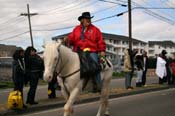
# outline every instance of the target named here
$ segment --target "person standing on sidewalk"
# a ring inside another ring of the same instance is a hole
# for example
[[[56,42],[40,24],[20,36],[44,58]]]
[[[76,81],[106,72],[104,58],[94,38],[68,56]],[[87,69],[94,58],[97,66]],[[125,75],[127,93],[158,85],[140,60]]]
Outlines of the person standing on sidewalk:
[[[156,73],[159,78],[159,84],[163,84],[165,81],[166,75],[167,77],[166,63],[167,63],[164,57],[164,55],[167,53],[162,51],[163,54],[160,54],[157,58],[156,72]]]
[[[130,51],[131,53],[130,49],[126,49],[124,52],[124,65],[125,79],[125,85],[126,89],[131,90],[129,89],[133,89],[131,86],[131,79],[133,74],[132,71],[133,69],[131,68],[133,68],[131,64],[131,57],[130,59],[131,55]]]
[[[24,51],[21,47],[21,49],[16,50],[14,54],[13,55],[12,71],[12,78],[14,85],[14,90],[19,90],[21,92],[22,98],[23,100],[23,90],[24,84],[25,74],[25,70],[24,55]],[[23,108],[26,108],[27,106],[23,104]]]
[[[125,86],[127,90],[132,90],[133,88],[131,85],[133,75],[134,71],[134,58],[135,56],[138,52],[137,48],[136,50],[126,49],[125,48],[124,55],[125,53],[124,58],[124,65],[125,79]]]
[[[164,66],[166,66],[166,70],[167,74],[164,78],[164,82],[168,82],[168,85],[171,85],[171,74],[170,65],[170,61],[167,57],[167,55],[166,57],[167,51],[166,50],[162,50],[162,54],[161,52],[162,56],[162,58],[166,61],[166,65]]]
[[[172,75],[171,74],[172,77],[171,84],[175,84],[175,57],[172,62],[170,64]]]
[[[142,85],[145,86],[146,82],[146,77],[148,66],[149,60],[148,59],[147,52],[145,51],[143,51],[143,70],[142,81]]]
[[[142,82],[143,68],[143,59],[142,55],[137,55],[136,58],[136,63],[135,61],[136,67],[137,76],[136,83],[136,87],[142,87]]]
[[[25,52],[25,58],[26,72],[28,80],[30,83],[30,88],[27,96],[27,100],[26,103],[32,105],[37,104],[39,103],[34,100],[35,98],[36,91],[38,83],[39,78],[43,78],[41,76],[43,72],[44,68],[44,64],[42,59],[36,54],[36,49],[32,47],[28,47]]]

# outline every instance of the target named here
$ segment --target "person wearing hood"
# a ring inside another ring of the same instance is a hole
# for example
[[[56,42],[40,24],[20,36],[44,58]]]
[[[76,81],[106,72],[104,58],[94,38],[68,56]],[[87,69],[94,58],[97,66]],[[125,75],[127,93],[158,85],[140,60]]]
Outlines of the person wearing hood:
[[[19,90],[21,93],[23,99],[23,91],[25,76],[25,70],[24,55],[24,51],[21,47],[20,49],[18,49],[14,52],[13,56],[12,71],[12,78],[14,85],[14,90]],[[26,108],[26,104],[25,106],[23,102],[23,108]]]

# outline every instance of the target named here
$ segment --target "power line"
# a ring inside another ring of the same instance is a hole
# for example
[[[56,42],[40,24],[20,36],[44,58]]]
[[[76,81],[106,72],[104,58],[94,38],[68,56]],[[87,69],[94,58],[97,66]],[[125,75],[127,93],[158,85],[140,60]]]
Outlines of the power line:
[[[169,19],[154,12],[148,9],[144,9],[145,11],[145,13],[150,14],[148,15],[153,14],[150,16],[152,16],[158,19],[166,22],[170,24],[174,24],[175,22],[170,19]],[[143,7],[143,6],[133,1],[131,2],[136,6]]]
[[[55,31],[60,30],[69,29],[75,27],[77,25],[74,25],[70,26],[61,28],[47,29],[42,29],[44,30],[40,29],[33,29],[33,31]],[[101,21],[115,17],[117,17],[119,15],[117,14],[110,16],[99,19],[96,20],[91,23],[93,23]]]
[[[4,39],[0,39],[0,41],[4,41],[12,39],[16,37],[18,37],[29,32],[30,31],[27,31],[13,36],[11,36],[9,37]]]
[[[116,5],[102,9],[99,10],[91,14],[94,14],[92,15],[106,11],[115,7],[117,6]],[[33,25],[33,27],[42,26],[47,26],[60,23],[61,22],[63,21],[58,21],[60,22],[55,22],[41,25]],[[70,18],[62,20],[65,22],[67,21],[70,21]],[[71,17],[71,19],[78,17],[76,15],[75,17]]]
[[[155,10],[160,12],[158,14],[160,15],[161,14],[165,16],[167,16],[172,19],[175,17],[171,17],[173,16],[164,11],[167,10],[175,10],[175,8],[171,7],[167,7],[167,4],[166,6],[164,5],[166,8],[156,8],[158,9],[155,8],[152,10],[156,9]],[[146,4],[147,4],[144,0],[143,2]],[[160,2],[159,1],[159,3],[160,3]],[[164,3],[163,2],[163,4],[164,4]],[[151,4],[151,6],[152,6],[152,5]],[[150,10],[151,10],[151,9],[150,8]]]
[[[127,1],[119,0],[114,0],[116,1],[124,3],[127,3]]]
[[[18,31],[16,28],[15,30],[7,31],[3,33],[0,33],[1,37],[3,35],[8,35],[12,33],[12,34],[18,32],[19,32],[19,28]],[[21,28],[21,30],[24,30],[26,28]]]
[[[110,3],[117,4],[121,6],[126,7],[127,5],[116,2],[109,1],[107,0],[98,0],[100,1]]]
[[[40,15],[42,12],[49,12],[63,8],[65,7],[63,7],[65,5],[62,4],[59,6],[55,7],[57,8],[50,9],[43,11],[39,12]],[[77,0],[75,0],[70,3],[71,4],[75,2],[77,2]],[[61,6],[62,6],[61,8],[60,6]]]
[[[93,4],[98,1],[96,0],[97,1],[93,1],[79,2],[74,2],[77,3],[72,6],[71,5],[73,4],[67,5],[65,6],[67,7],[63,7],[55,9],[55,11],[50,13],[40,13],[40,15],[49,15],[56,14],[58,12],[60,15],[60,12],[65,13],[67,11],[73,11],[73,9],[78,9],[76,8],[80,6],[81,7],[87,7],[85,6]],[[89,3],[90,3],[91,4],[89,4]],[[87,4],[88,5],[86,5],[86,4]]]
[[[152,12],[145,12],[148,14],[154,17],[159,19],[160,20],[164,21],[168,21],[169,24],[171,20],[168,19],[159,15],[158,14],[151,11]],[[92,21],[94,22],[92,23],[101,21],[115,17],[117,17],[124,14],[125,13],[129,12],[127,11],[123,11],[125,12],[120,13],[110,16],[95,20],[96,21]],[[62,28],[47,29],[44,30],[40,29],[36,29],[32,31],[54,31],[58,30],[69,29],[75,27],[75,24],[74,26],[70,26]],[[149,10],[148,9],[144,9],[144,7],[134,7],[133,9],[132,7],[132,11],[134,9],[139,9],[140,8],[145,10]]]
[[[13,18],[12,18],[2,23],[0,23],[0,25],[3,25],[8,23],[20,17],[18,16]]]
[[[16,22],[11,22],[11,25],[9,21],[9,24],[6,24],[5,26],[1,26],[0,24],[0,31],[3,31],[5,29],[10,28],[10,26],[16,25],[21,23],[26,20],[23,18],[19,18],[21,19],[16,20]]]

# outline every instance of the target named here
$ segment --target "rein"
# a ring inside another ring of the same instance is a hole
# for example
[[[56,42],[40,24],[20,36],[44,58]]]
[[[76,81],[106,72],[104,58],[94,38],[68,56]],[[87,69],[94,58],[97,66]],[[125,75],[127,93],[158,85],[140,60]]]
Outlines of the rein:
[[[54,72],[56,72],[56,76],[55,76],[56,78],[59,74],[60,76],[59,77],[62,78],[63,82],[63,85],[67,94],[68,94],[69,97],[70,95],[70,93],[65,84],[65,82],[66,78],[67,78],[79,72],[81,70],[79,69],[78,69],[75,71],[71,73],[64,76],[61,75],[60,74],[63,70],[66,65],[66,64],[68,61],[64,63],[64,64],[60,69],[58,73],[57,72],[56,70],[59,63],[61,64],[62,60],[63,62],[61,54],[59,47],[60,49],[61,45],[60,44],[60,48],[59,46],[58,51],[60,55],[60,57],[57,62],[55,67]]]
[[[61,44],[59,48],[58,49],[59,54],[60,52],[60,57],[57,62],[55,67],[54,72],[56,72],[58,76],[60,73],[61,73],[66,65],[66,63],[69,61],[65,62],[65,64],[61,67],[63,68],[60,68],[59,72],[56,71],[57,67],[60,61],[60,64],[62,62],[62,58],[61,53],[59,49],[61,46]],[[59,76],[63,79],[67,78],[75,74],[81,70],[79,69],[77,69],[77,70],[71,73],[64,76]]]

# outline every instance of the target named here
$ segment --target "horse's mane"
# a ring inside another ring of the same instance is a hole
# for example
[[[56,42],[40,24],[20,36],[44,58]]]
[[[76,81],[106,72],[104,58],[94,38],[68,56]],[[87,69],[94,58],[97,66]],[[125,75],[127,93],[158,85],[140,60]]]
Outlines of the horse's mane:
[[[59,41],[53,41],[49,43],[46,44],[46,46],[51,46],[48,48],[52,48],[49,50],[56,49],[61,49],[62,53],[71,54],[72,53],[76,53],[72,51],[72,49],[67,46],[64,45],[61,40],[57,40]],[[59,48],[56,48],[57,47]]]

